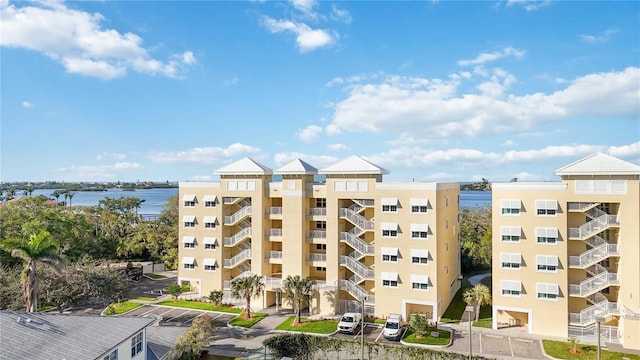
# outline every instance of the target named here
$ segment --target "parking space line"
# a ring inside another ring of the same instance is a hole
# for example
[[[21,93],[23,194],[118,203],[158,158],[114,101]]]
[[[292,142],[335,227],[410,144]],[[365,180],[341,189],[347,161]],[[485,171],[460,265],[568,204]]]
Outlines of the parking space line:
[[[155,311],[157,308],[152,306],[151,310],[150,310],[139,315],[140,317],[144,317],[149,314]]]
[[[514,356],[513,347],[511,341],[511,337],[508,337],[509,345],[512,358],[513,357],[516,357]]]
[[[516,338],[513,340],[523,342],[533,343],[535,341],[530,339],[524,339]]]
[[[502,339],[505,337],[503,336],[490,334],[486,334],[485,336],[493,338],[497,338]]]
[[[479,333],[479,337],[480,351],[481,355],[483,353],[482,344],[482,333]],[[472,336],[470,332],[469,341],[472,341]]]
[[[172,320],[182,316],[182,315],[186,314],[190,312],[190,310],[188,310],[183,312],[178,315],[166,320],[164,320],[168,322],[172,321]]]
[[[377,343],[382,335],[384,334],[384,330],[383,331],[382,330],[376,338],[375,341]]]
[[[205,314],[203,313],[205,312],[200,312],[197,316],[193,317],[183,323],[187,324],[190,323],[199,317],[200,317]]]

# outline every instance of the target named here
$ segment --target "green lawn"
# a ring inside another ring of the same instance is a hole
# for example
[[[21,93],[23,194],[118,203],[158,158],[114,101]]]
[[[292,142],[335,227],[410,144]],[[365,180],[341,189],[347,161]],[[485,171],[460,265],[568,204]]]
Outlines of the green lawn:
[[[488,328],[492,328],[492,308],[491,304],[486,306],[481,306],[480,310],[479,319],[479,320],[473,322],[473,326]]]
[[[548,355],[558,359],[595,360],[597,357],[597,347],[594,345],[589,345],[577,344],[576,349],[580,351],[576,356],[569,351],[573,348],[568,342],[555,341],[549,340],[542,340],[545,352]],[[602,350],[601,355],[601,360],[622,360],[622,358],[627,358],[631,360],[640,360],[640,356],[638,355],[613,352]]]
[[[386,319],[377,318],[365,317],[364,320],[364,322],[369,323],[381,324],[385,324],[386,323]]]
[[[144,304],[136,302],[128,301],[124,301],[126,302],[115,303],[111,303],[107,308],[105,312],[106,315],[117,315],[125,313],[143,305]]]
[[[132,299],[138,300],[149,301],[153,301],[157,299],[155,297],[143,296],[139,296]]]
[[[301,318],[302,323],[294,326],[293,323],[295,319],[295,315],[287,319],[275,328],[278,330],[297,331],[304,332],[322,334],[329,334],[335,332],[337,329],[337,325],[338,321],[334,320],[325,320],[309,321],[305,318]]]
[[[451,335],[450,331],[441,330],[437,330],[440,336],[436,337],[431,336],[431,332],[435,332],[435,329],[431,330],[427,335],[421,338],[417,338],[416,335],[410,327],[406,332],[403,338],[403,341],[409,343],[428,345],[448,345],[450,341]]]
[[[221,305],[217,306],[211,303],[194,301],[171,299],[173,300],[167,300],[156,303],[159,305],[171,306],[176,307],[203,310],[222,312],[238,314],[242,313],[242,309]]]
[[[143,275],[153,279],[165,279],[166,277],[166,276],[158,274],[152,273],[148,273]]]
[[[230,325],[248,328],[250,328],[257,323],[267,316],[267,314],[258,312],[259,313],[252,313],[252,317],[251,319],[247,319],[244,317],[246,313],[242,312],[239,316],[233,319],[229,322]]]
[[[443,315],[440,321],[442,323],[459,323],[464,313],[466,305],[462,298],[463,293],[465,289],[471,287],[470,283],[466,280],[463,280],[460,288],[457,292],[446,310]]]

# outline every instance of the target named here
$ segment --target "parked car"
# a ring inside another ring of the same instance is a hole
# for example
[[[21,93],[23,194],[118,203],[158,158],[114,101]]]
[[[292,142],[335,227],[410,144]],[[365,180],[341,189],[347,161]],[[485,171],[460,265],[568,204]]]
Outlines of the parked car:
[[[347,332],[353,334],[357,331],[356,330],[360,324],[361,320],[361,313],[345,313],[338,324],[338,332]]]
[[[383,334],[386,339],[395,341],[400,340],[403,332],[402,319],[401,315],[397,314],[390,314],[385,323],[383,331]]]

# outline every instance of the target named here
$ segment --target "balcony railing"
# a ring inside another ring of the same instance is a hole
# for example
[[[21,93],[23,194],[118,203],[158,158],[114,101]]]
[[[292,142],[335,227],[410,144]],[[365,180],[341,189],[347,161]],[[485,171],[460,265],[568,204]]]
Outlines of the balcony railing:
[[[339,287],[344,290],[351,294],[355,298],[359,300],[365,299],[365,304],[369,303],[370,304],[375,304],[375,295],[367,291],[361,287],[347,280],[339,280]]]
[[[569,326],[568,331],[568,336],[578,339],[580,342],[597,343],[597,329],[595,324],[584,327],[574,326]],[[601,325],[600,328],[600,338],[602,342],[615,343],[620,343],[618,327]]]
[[[363,255],[374,255],[375,250],[374,246],[369,244],[350,232],[340,232],[340,240],[346,243],[354,249],[361,253]]]
[[[236,266],[240,263],[248,259],[250,259],[251,255],[251,249],[247,249],[242,251],[233,257],[229,259],[224,259],[224,267],[227,268],[232,268]]]
[[[282,251],[270,251],[269,254],[269,259],[282,259]]]
[[[375,230],[375,223],[359,214],[355,211],[351,209],[345,208],[341,208],[339,212],[339,216],[347,219],[356,226],[364,230]]]
[[[252,210],[251,206],[246,206],[237,211],[233,214],[229,216],[225,216],[224,219],[224,224],[227,225],[231,225],[242,219],[245,216],[251,215]]]
[[[268,210],[268,215],[282,215],[282,207],[270,207]]]
[[[326,254],[322,253],[309,253],[308,256],[307,260],[313,262],[326,262]]]
[[[349,256],[340,256],[340,265],[346,266],[354,272],[360,276],[365,279],[374,279],[375,275],[375,271],[366,266],[353,258]]]
[[[606,228],[610,226],[618,226],[619,224],[617,215],[603,215],[582,225],[578,228],[569,228],[569,238],[573,239],[577,239],[586,238],[597,234],[602,231]]]
[[[610,302],[606,299],[596,304],[584,309],[578,313],[569,313],[569,322],[572,324],[579,324],[584,325],[595,321],[596,316],[604,316],[608,315],[619,314],[618,308],[618,304],[614,302]]]
[[[610,256],[614,256],[619,255],[618,244],[612,244],[604,243],[583,253],[578,256],[569,256],[569,267],[583,268],[589,266],[602,260]]]
[[[373,199],[354,199],[353,201],[360,205],[362,207],[370,207],[374,206],[375,202]]]
[[[326,208],[313,208],[309,209],[309,215],[314,216],[326,216]]]
[[[264,276],[266,277],[263,277],[263,282],[266,288],[271,289],[283,288],[283,280],[282,278],[268,277]]]
[[[309,232],[309,236],[311,239],[318,238],[322,239],[326,239],[327,235],[327,234],[326,230],[312,230]]]
[[[251,228],[247,227],[234,234],[233,236],[224,238],[224,246],[234,247],[232,246],[234,246],[246,238],[250,237],[252,233]]]
[[[244,271],[244,272],[235,277],[231,280],[225,280],[223,283],[223,288],[228,289],[232,288],[231,287],[231,283],[236,280],[239,279],[247,277],[253,274],[252,273],[251,271]]]
[[[569,284],[569,296],[575,296],[584,297],[609,286],[615,285],[619,285],[618,273],[610,273],[605,271],[598,274],[583,281],[579,284]]]

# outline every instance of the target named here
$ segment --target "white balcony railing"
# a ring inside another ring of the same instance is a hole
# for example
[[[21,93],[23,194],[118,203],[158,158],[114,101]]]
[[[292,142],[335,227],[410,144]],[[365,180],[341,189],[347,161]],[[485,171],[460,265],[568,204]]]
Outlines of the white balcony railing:
[[[312,239],[326,239],[327,235],[327,234],[326,230],[311,230],[309,233],[309,237]]]
[[[314,216],[326,216],[326,208],[313,208],[309,209],[309,215]]]
[[[609,286],[615,285],[619,285],[619,279],[617,273],[610,273],[605,271],[598,274],[583,281],[579,284],[569,284],[569,296],[575,296],[584,297]]]
[[[573,239],[577,239],[586,238],[594,235],[599,233],[609,226],[618,226],[619,224],[617,215],[603,215],[582,225],[578,228],[569,228],[569,238]]]
[[[363,230],[375,230],[375,223],[359,214],[355,211],[351,209],[347,208],[341,208],[339,212],[339,216],[347,219],[353,224]]]
[[[224,259],[224,267],[227,268],[232,268],[236,266],[240,263],[248,259],[250,259],[251,255],[251,249],[247,249],[242,251],[233,257],[229,259]]]
[[[370,280],[374,279],[375,275],[375,271],[366,266],[353,258],[349,256],[340,256],[340,265],[346,266],[361,277]]]
[[[592,343],[592,344],[597,342],[597,328],[595,324],[584,327],[576,326],[569,326],[568,331],[568,336],[576,339],[583,343]],[[601,342],[616,343],[620,343],[618,327],[601,325],[600,328],[600,336]]]
[[[232,247],[236,245],[243,240],[251,236],[252,232],[250,227],[247,227],[234,234],[233,236],[224,238],[224,246],[227,246]]]
[[[224,224],[227,225],[231,225],[242,219],[242,218],[246,216],[251,215],[252,210],[252,206],[245,206],[233,214],[229,216],[225,216],[224,219]]]
[[[268,210],[268,215],[282,215],[282,207],[270,207]]]
[[[350,232],[340,232],[340,240],[346,243],[350,246],[355,250],[359,252],[363,255],[374,255],[375,250],[374,246],[369,244],[358,237],[354,234]]]
[[[610,302],[605,298],[604,300],[596,304],[591,306],[584,309],[578,313],[569,313],[569,322],[572,324],[576,324],[585,325],[595,321],[596,317],[599,316],[615,315],[619,314],[618,308],[618,304],[614,302]]]
[[[370,304],[375,304],[375,295],[369,292],[358,285],[353,283],[348,280],[339,280],[339,287],[346,291],[358,300],[365,299],[365,304],[369,303]]]
[[[322,253],[309,253],[308,256],[307,260],[313,262],[326,262],[326,254]]]
[[[581,268],[589,266],[611,256],[619,255],[619,250],[617,244],[612,244],[604,243],[583,253],[578,256],[569,256],[569,266]]]

